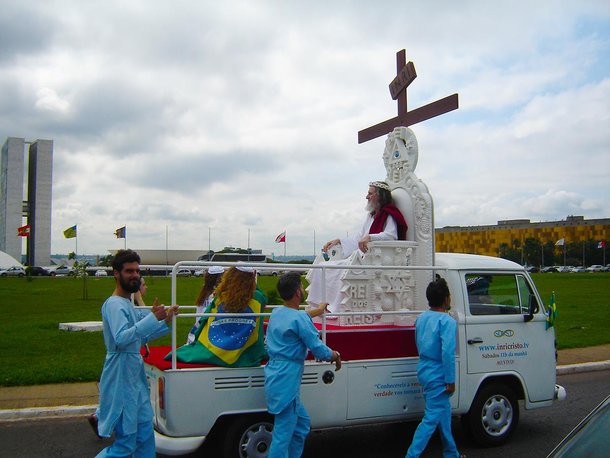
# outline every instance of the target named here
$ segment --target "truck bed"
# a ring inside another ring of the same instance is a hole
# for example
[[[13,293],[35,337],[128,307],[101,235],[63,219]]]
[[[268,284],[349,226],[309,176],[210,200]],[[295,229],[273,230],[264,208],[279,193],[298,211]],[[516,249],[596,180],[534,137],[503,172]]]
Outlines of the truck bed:
[[[327,324],[326,330],[327,345],[331,348],[340,352],[342,361],[371,360],[391,358],[414,357],[418,355],[415,343],[415,327],[410,327],[389,325],[379,326],[342,326]],[[144,357],[144,362],[161,370],[171,369],[171,360],[164,360],[165,356],[171,351],[171,346],[150,347],[150,354]],[[177,362],[178,369],[193,368],[217,367],[209,364],[194,364]],[[320,331],[322,327],[321,323],[314,323]],[[307,359],[313,359],[313,355],[309,354]]]

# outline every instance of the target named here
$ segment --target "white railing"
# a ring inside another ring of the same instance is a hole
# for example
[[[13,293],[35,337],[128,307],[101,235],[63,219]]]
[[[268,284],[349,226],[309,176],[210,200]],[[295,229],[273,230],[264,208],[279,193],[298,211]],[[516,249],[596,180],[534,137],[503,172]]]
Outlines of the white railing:
[[[364,265],[352,266],[348,265],[304,264],[276,264],[249,262],[239,262],[239,266],[250,267],[256,270],[267,270],[279,272],[296,271],[300,272],[311,269],[319,269],[323,271],[322,279],[323,303],[325,299],[325,271],[338,269],[358,271],[369,270],[407,270],[420,271],[424,270],[443,271],[447,269],[431,266],[388,266]],[[171,274],[171,304],[177,304],[177,274],[181,268],[193,268],[214,266],[233,267],[238,263],[232,262],[192,261],[180,261],[173,266]],[[322,325],[321,334],[323,342],[326,344],[327,316],[358,316],[374,314],[379,316],[386,315],[400,316],[405,315],[420,315],[423,310],[403,311],[372,311],[368,310],[355,312],[328,312],[321,315]],[[171,342],[172,350],[171,366],[172,370],[177,370],[177,358],[176,354],[177,342],[177,329],[176,322],[177,318],[189,318],[212,317],[220,315],[227,317],[227,313],[220,314],[214,313],[181,313],[177,316],[173,315],[172,320]],[[272,313],[231,313],[230,316],[267,317]],[[185,305],[180,307],[196,308],[196,305]],[[267,307],[273,308],[280,305],[268,304]]]

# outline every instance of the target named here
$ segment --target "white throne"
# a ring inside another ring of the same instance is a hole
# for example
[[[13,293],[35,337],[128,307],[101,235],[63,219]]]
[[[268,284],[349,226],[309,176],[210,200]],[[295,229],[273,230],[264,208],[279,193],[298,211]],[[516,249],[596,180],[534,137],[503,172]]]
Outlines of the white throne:
[[[383,158],[387,174],[385,181],[389,184],[395,204],[401,211],[408,225],[407,241],[385,241],[369,242],[367,254],[357,250],[350,255],[348,265],[353,266],[365,265],[382,266],[432,266],[434,262],[434,243],[433,202],[426,186],[414,173],[418,158],[418,147],[415,135],[409,128],[399,127],[389,134],[386,140]],[[385,311],[410,311],[428,308],[425,293],[427,286],[433,278],[432,270],[395,270],[375,269],[367,270],[351,268],[342,272],[340,312],[371,312],[364,315],[352,316],[341,316],[339,323],[343,325],[369,325],[382,324],[413,325],[413,315],[380,315],[376,312]]]

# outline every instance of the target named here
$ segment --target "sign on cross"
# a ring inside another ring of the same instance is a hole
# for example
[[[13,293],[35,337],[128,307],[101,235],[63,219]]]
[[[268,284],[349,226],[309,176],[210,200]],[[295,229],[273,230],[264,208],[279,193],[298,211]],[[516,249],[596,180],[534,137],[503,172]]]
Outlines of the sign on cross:
[[[396,53],[397,75],[390,84],[389,88],[392,99],[397,100],[398,110],[397,116],[365,129],[358,132],[358,143],[362,143],[391,132],[396,127],[403,126],[407,127],[409,126],[454,110],[458,108],[458,94],[454,94],[411,111],[407,110],[407,88],[414,80],[417,76],[413,62],[406,63],[406,53],[404,49]]]

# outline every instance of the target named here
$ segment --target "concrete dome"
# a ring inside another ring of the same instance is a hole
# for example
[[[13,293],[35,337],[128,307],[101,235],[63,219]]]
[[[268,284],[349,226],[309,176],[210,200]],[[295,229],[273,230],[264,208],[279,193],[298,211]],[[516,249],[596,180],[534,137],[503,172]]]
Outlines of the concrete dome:
[[[13,257],[2,251],[0,251],[0,268],[4,269],[7,268],[14,266],[19,266],[23,267],[23,265]]]

